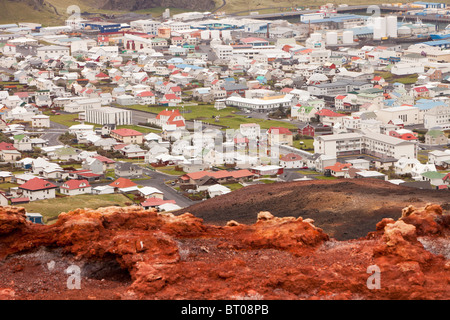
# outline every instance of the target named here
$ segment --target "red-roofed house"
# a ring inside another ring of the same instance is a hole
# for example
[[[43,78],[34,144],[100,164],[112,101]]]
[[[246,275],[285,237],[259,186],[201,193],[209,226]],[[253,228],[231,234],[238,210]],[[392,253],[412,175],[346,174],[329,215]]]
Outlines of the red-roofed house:
[[[172,106],[176,106],[177,104],[181,102],[181,97],[177,96],[177,95],[172,93],[168,93],[163,96],[159,102],[159,104],[163,105]]]
[[[177,86],[174,86],[169,89],[169,93],[175,94],[176,96],[181,97],[182,92],[181,87]]]
[[[319,119],[322,124],[328,126],[333,126],[337,123],[342,123],[344,118],[347,115],[343,114],[337,113],[331,110],[325,108],[315,113],[318,117],[319,115]]]
[[[163,130],[172,129],[185,129],[185,120],[184,118],[180,113],[178,109],[169,110],[167,109],[162,111],[157,115],[155,120],[154,120],[156,125],[160,126]]]
[[[416,98],[425,98],[429,97],[429,89],[427,87],[423,86],[419,87],[413,88],[412,93],[413,91],[413,97]]]
[[[155,104],[156,102],[155,95],[153,92],[149,91],[144,91],[137,93],[135,97],[137,103],[142,105]]]
[[[16,149],[12,143],[2,142],[0,144],[0,161],[10,162],[14,162],[21,159],[21,153]]]
[[[106,74],[102,72],[98,73],[96,76],[95,74],[95,79],[99,81],[102,80],[108,80],[110,77]]]
[[[86,180],[69,180],[65,182],[60,186],[60,192],[67,195],[72,196],[82,194],[91,193],[92,188],[88,181]]]
[[[55,198],[55,189],[58,187],[46,180],[37,177],[29,180],[23,184],[18,187],[15,198],[20,197],[26,197],[31,201]],[[13,189],[11,189],[12,194],[13,193]]]
[[[269,127],[271,128],[267,131],[268,135],[268,144],[271,145],[275,144],[292,146],[293,144],[293,134],[289,129],[282,127]]]
[[[324,167],[325,171],[329,170],[331,175],[335,177],[344,177],[345,173],[348,169],[352,167],[352,164],[348,163],[343,163],[337,162],[337,163],[331,166]]]
[[[119,189],[124,189],[133,187],[137,187],[137,184],[132,181],[129,179],[121,177],[122,178],[119,178],[110,184],[108,185],[110,186]]]
[[[143,142],[143,133],[140,132],[132,129],[124,128],[119,129],[111,130],[110,135],[113,138],[117,140],[126,144],[142,144]]]
[[[303,158],[299,155],[294,153],[290,153],[285,155],[280,158],[280,166],[284,167],[285,168],[301,168],[305,166]]]
[[[157,198],[150,198],[148,199],[147,199],[143,202],[141,202],[141,206],[145,209],[156,208],[157,210],[159,206],[163,204],[169,203],[176,204],[175,200],[165,200]]]

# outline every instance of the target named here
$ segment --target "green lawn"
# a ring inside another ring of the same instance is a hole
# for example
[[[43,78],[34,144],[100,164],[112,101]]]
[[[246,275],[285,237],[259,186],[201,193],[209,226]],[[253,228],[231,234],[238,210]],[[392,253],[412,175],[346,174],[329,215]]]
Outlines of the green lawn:
[[[171,175],[180,176],[186,174],[184,171],[181,171],[175,170],[175,166],[165,166],[167,167],[163,167],[155,168],[155,169],[160,172]]]
[[[8,188],[16,187],[20,185],[18,184],[7,182],[3,182],[5,183],[0,183],[0,190],[7,191],[10,189]]]
[[[45,223],[56,220],[57,216],[62,212],[67,212],[79,208],[87,208],[96,209],[102,207],[112,206],[116,205],[120,206],[124,206],[128,203],[130,203],[130,199],[121,194],[116,194],[96,195],[87,194],[81,195],[67,197],[33,201],[29,203],[19,205],[25,208],[29,212],[42,213]]]
[[[206,123],[214,124],[224,126],[233,129],[239,129],[240,124],[251,123],[259,123],[262,129],[268,129],[273,126],[281,126],[290,129],[296,129],[298,127],[288,122],[253,118],[248,118],[244,115],[235,114],[239,111],[237,108],[229,107],[220,110],[216,110],[213,105],[208,104],[206,105],[188,106],[184,107],[185,113],[181,113],[186,120],[200,120]],[[172,110],[173,109],[183,110],[182,106],[176,107],[154,106],[131,105],[129,106],[124,106],[124,108],[150,112],[157,114],[166,109]],[[215,120],[214,116],[219,116],[219,121]]]
[[[388,71],[375,71],[374,74],[377,75],[381,76],[388,82],[392,83],[397,82],[405,84],[415,84],[418,78],[418,74],[407,75],[403,76],[397,76]]]
[[[222,185],[227,187],[232,191],[238,190],[242,188],[244,188],[242,187],[244,186],[239,183],[232,183],[228,184],[224,184]]]
[[[314,146],[313,145],[314,139],[302,139],[298,140],[294,140],[293,143],[293,147],[307,151],[312,151],[314,150]],[[303,142],[303,144],[300,143]]]
[[[314,177],[315,179],[324,180],[333,180],[338,179],[337,177],[333,177],[333,176],[328,177],[320,175],[318,175]]]

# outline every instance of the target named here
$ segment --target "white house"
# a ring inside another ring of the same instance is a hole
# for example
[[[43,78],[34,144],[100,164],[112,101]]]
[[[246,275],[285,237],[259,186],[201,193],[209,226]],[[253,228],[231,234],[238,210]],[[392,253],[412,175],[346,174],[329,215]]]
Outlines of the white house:
[[[40,178],[36,177],[29,180],[23,184],[19,186],[13,192],[13,187],[10,192],[15,193],[16,197],[21,197],[27,198],[31,201],[55,198],[55,190],[57,186],[50,182]]]
[[[88,181],[86,180],[69,180],[65,182],[60,186],[60,192],[63,194],[71,196],[82,194],[90,193],[92,192],[92,188]]]

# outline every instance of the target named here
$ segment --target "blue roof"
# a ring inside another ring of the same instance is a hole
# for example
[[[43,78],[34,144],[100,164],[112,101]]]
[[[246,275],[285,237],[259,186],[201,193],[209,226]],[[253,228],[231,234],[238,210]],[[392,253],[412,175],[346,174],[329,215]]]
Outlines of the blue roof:
[[[371,34],[373,34],[373,29],[368,27],[355,27],[357,28],[352,28],[347,30],[353,31],[354,35]]]
[[[447,105],[444,102],[440,101],[436,101],[425,99],[421,99],[417,101],[415,106],[419,108],[421,110],[429,110],[435,107],[443,105]]]
[[[421,43],[427,45],[432,46],[437,46],[446,45],[450,45],[450,40],[442,39],[444,40],[429,41]]]
[[[196,65],[183,64],[179,64],[177,65],[176,66],[176,67],[182,69],[186,68],[197,69],[203,69],[203,67],[195,66]]]

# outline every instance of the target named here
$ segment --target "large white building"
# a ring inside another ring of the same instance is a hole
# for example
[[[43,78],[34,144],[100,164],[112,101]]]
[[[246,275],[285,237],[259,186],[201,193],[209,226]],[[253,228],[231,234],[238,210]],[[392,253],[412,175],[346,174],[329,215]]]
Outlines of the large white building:
[[[429,129],[437,127],[441,129],[447,130],[450,129],[450,106],[444,105],[442,106],[438,106],[433,108],[426,113],[424,115],[424,128]]]
[[[419,124],[419,108],[410,106],[400,106],[398,107],[392,107],[378,110],[376,113],[377,115],[377,119],[381,121],[385,124],[398,119],[402,120],[404,125],[412,125]]]
[[[70,48],[68,47],[63,46],[50,45],[50,46],[37,47],[37,57],[43,60],[50,59],[55,59],[65,55],[67,56],[70,55]]]
[[[161,25],[161,22],[156,21],[152,20],[136,20],[130,22],[130,27],[150,34],[157,35],[159,26]]]
[[[91,123],[99,124],[103,125],[107,124],[124,125],[132,125],[132,114],[131,110],[126,110],[110,107],[103,107],[101,108],[93,109],[85,111],[85,121]]]
[[[409,159],[417,157],[417,147],[416,142],[404,140],[379,133],[368,132],[366,133],[349,133],[319,136],[315,137],[314,146],[314,152],[317,153],[335,157],[351,155],[365,154],[381,158],[392,158],[399,159],[401,156]]]
[[[225,104],[228,106],[232,106],[252,111],[261,112],[268,112],[276,110],[281,107],[284,108],[289,108],[295,104],[295,100],[293,96],[289,94],[283,96],[265,97],[261,99],[251,99],[240,97],[235,96],[231,96],[225,100]]]
[[[97,109],[102,107],[102,100],[98,98],[82,98],[80,99],[75,99],[71,102],[64,105],[64,111],[70,113],[77,113],[82,112],[93,109]]]

